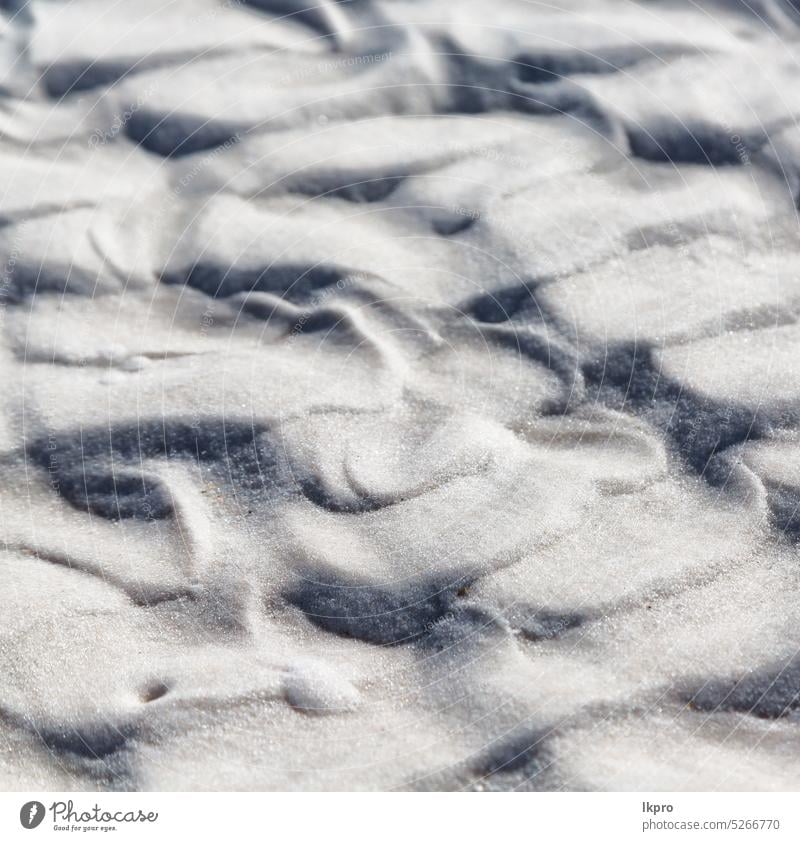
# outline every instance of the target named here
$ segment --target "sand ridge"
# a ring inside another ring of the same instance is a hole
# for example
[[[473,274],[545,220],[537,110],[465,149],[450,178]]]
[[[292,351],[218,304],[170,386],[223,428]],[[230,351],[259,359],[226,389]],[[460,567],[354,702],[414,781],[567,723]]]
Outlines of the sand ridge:
[[[537,2],[417,0],[6,1],[0,4],[0,325],[0,576],[0,787],[25,790],[446,789],[795,789],[800,635],[797,565],[800,400],[793,365],[798,336],[798,13],[790,1]]]

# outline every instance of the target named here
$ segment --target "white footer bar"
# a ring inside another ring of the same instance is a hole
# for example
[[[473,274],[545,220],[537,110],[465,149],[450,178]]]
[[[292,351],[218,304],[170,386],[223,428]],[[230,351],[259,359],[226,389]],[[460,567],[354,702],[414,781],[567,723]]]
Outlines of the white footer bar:
[[[0,839],[80,836],[149,839],[279,839],[283,841],[332,839],[402,841],[420,838],[475,839],[482,841],[511,838],[526,841],[545,837],[556,839],[650,838],[654,839],[800,839],[800,795],[780,793],[695,793],[611,794],[589,793],[432,794],[168,793],[44,793],[0,794]]]

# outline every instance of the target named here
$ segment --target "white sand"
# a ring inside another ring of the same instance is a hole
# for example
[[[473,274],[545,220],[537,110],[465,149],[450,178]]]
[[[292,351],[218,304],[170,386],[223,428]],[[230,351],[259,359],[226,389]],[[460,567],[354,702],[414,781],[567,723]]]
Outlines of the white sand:
[[[799,12],[782,0],[644,1],[326,0],[191,0],[7,0],[0,4],[0,324],[0,576],[0,789],[797,789],[800,785],[800,587],[797,544],[800,539],[800,250],[795,209],[800,188]]]

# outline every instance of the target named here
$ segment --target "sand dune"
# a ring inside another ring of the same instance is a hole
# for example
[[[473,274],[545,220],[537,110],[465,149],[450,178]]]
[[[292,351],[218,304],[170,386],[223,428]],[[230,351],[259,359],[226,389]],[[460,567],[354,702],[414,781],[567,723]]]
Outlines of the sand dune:
[[[800,316],[798,10],[793,2],[438,0],[140,0],[6,0],[0,4],[0,324],[0,521],[2,581],[0,636],[0,786],[6,789],[485,789],[518,790],[796,789],[800,671],[798,320]]]

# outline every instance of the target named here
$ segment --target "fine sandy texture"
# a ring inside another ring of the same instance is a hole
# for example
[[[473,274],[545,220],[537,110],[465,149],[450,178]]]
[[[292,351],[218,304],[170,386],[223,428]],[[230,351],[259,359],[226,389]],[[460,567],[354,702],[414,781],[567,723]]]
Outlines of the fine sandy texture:
[[[551,0],[30,0],[1,0],[0,19],[0,789],[103,789],[766,789],[800,789],[800,246],[796,205],[800,187],[800,14],[789,0]]]

